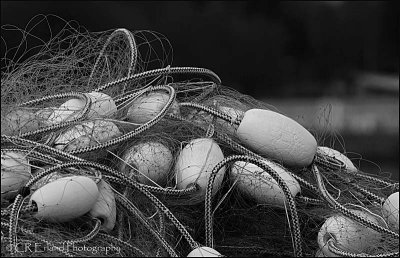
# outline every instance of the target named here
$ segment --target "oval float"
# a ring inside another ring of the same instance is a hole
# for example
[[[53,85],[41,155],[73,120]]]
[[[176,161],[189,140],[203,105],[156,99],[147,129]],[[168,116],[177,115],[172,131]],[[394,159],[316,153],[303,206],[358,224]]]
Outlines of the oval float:
[[[257,109],[252,109],[245,112],[242,120],[236,132],[237,137],[246,145],[258,153],[276,161],[292,167],[304,167],[310,165],[314,158],[317,148],[317,143],[313,135],[302,126],[295,121],[281,114],[269,110]]]
[[[199,247],[191,251],[187,256],[188,257],[218,257],[222,256],[219,252],[212,248],[203,246],[204,247]]]
[[[31,191],[35,191],[45,185],[61,178],[65,177],[72,176],[71,174],[63,174],[59,172],[53,172],[41,178],[37,181],[31,187]]]
[[[109,121],[96,119],[92,121],[86,121],[71,128],[60,135],[56,139],[54,143],[55,148],[67,151],[70,151],[106,142],[114,138],[121,136],[122,134],[118,128],[114,123]]]
[[[224,159],[222,151],[218,145],[214,140],[207,138],[198,138],[188,143],[181,151],[177,159],[175,170],[178,189],[184,189],[195,182],[201,189],[195,194],[196,200],[194,200],[193,204],[200,202],[204,200],[207,184],[211,173],[214,166]],[[215,178],[213,186],[213,194],[215,194],[221,185],[225,171],[225,167],[220,169]]]
[[[50,119],[49,121],[49,118],[53,113],[55,111],[59,108],[57,107],[46,107],[39,110],[35,113],[35,116],[44,124],[48,126],[53,124],[52,123]]]
[[[380,233],[357,222],[343,215],[339,214],[328,218],[322,226],[318,234],[318,244],[323,254],[329,257],[333,257],[337,256],[329,250],[328,241],[334,241],[335,246],[344,251],[355,253],[368,253],[370,248],[375,247],[381,239],[381,235]],[[379,224],[377,219],[369,213],[357,210],[350,210],[358,215],[374,223]]]
[[[94,217],[102,220],[102,229],[107,232],[110,232],[114,228],[116,220],[116,207],[115,196],[113,191],[108,183],[101,179],[97,185],[99,193],[99,196],[96,202],[90,211],[90,215]]]
[[[231,180],[236,182],[236,186],[244,193],[253,198],[259,203],[282,207],[286,207],[284,205],[286,198],[278,183],[269,175],[270,174],[254,164],[241,161],[236,161],[231,168]],[[294,198],[301,190],[299,183],[281,166],[270,161],[264,160],[262,161],[277,173],[285,182]]]
[[[38,130],[42,124],[40,120],[35,114],[27,110],[22,109],[18,110],[14,110],[10,112],[6,115],[2,121],[1,126],[1,134],[10,135],[16,135]]]
[[[165,106],[170,98],[168,94],[159,92],[151,92],[148,94],[146,94],[135,99],[133,101],[127,112],[127,119],[131,122],[139,124],[143,124],[153,119]],[[174,101],[168,112],[173,114],[180,115],[180,110],[177,101]]]
[[[85,104],[84,100],[78,99],[70,99],[62,104],[57,108],[53,110],[53,111],[48,117],[47,123],[50,125],[53,124],[57,124],[63,122],[70,121],[76,119],[81,115],[81,111]]]
[[[31,176],[31,168],[27,159],[22,153],[14,152],[3,152],[2,150],[1,155],[1,199],[10,200],[16,196],[20,188],[24,186],[29,180]]]
[[[113,99],[108,95],[103,93],[97,92],[91,92],[89,93],[85,93],[92,101],[91,106],[87,115],[87,118],[97,118],[106,117],[111,115],[117,111],[116,105]],[[49,124],[54,124],[66,121],[70,121],[79,117],[82,113],[82,111],[86,103],[81,99],[75,98],[69,100],[64,103],[51,114],[48,118]]]
[[[385,201],[382,207],[382,212],[385,219],[389,225],[389,227],[393,229],[398,232],[399,230],[399,192],[394,192],[396,193],[391,194]]]
[[[33,214],[36,218],[50,222],[66,222],[79,217],[90,211],[99,198],[99,191],[97,185],[92,179],[82,176],[72,176],[70,177],[63,177],[45,185],[40,188],[33,193],[30,199],[30,204],[36,204],[38,209],[37,213]]]
[[[120,170],[128,175],[128,176],[136,178],[138,182],[150,185],[154,185],[153,181],[159,185],[162,185],[166,183],[168,172],[170,170],[173,160],[172,152],[164,145],[158,142],[143,142],[130,147],[124,154],[122,158],[124,160],[121,164]]]
[[[318,146],[318,151],[320,151],[326,155],[330,157],[335,158],[344,163],[346,167],[346,169],[350,172],[357,172],[358,170],[354,165],[350,159],[348,157],[336,150],[328,147],[322,146]]]

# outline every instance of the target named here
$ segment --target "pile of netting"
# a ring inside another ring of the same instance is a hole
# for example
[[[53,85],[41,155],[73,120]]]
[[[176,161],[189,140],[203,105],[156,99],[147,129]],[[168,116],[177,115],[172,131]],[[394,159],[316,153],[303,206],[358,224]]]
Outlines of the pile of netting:
[[[398,256],[399,235],[398,194],[399,183],[390,179],[389,175],[373,175],[362,172],[342,153],[322,144],[305,128],[267,104],[222,85],[219,77],[208,69],[192,67],[172,67],[172,49],[167,39],[158,33],[120,29],[93,34],[71,22],[65,23],[58,33],[32,47],[26,42],[39,39],[34,35],[34,28],[41,23],[51,24],[48,17],[39,16],[40,21],[22,30],[3,25],[2,32],[20,32],[23,40],[16,47],[2,46],[6,49],[2,62],[1,89],[1,233],[2,256],[267,256]]]

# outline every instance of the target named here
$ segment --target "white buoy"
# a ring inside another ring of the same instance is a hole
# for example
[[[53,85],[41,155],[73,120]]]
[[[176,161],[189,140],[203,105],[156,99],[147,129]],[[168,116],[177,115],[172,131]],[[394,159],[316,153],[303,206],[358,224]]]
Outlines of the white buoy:
[[[65,177],[72,176],[71,174],[64,174],[57,172],[53,172],[41,178],[35,183],[31,186],[31,191],[35,191],[45,185],[61,178]]]
[[[381,237],[380,233],[340,214],[329,217],[322,226],[318,234],[318,243],[320,248],[324,255],[330,257],[337,256],[329,250],[328,241],[334,241],[334,245],[343,251],[360,254],[361,253],[369,253],[369,250],[379,244]],[[373,216],[367,212],[356,210],[350,210],[358,215],[370,221],[379,225],[378,220]]]
[[[67,151],[70,151],[85,147],[87,147],[101,143],[103,143],[115,138],[121,136],[122,134],[116,125],[112,121],[103,120],[95,119],[97,120],[87,121],[83,122],[71,128],[57,137],[54,143],[55,148]]]
[[[8,200],[14,198],[17,194],[20,188],[24,186],[29,180],[31,176],[31,168],[27,159],[22,153],[14,152],[2,151],[1,154],[1,199]]]
[[[109,117],[113,115],[117,110],[116,104],[115,103],[113,99],[108,95],[104,93],[98,92],[93,92],[95,91],[89,93],[85,93],[90,97],[92,101],[92,105],[88,115],[88,118]]]
[[[396,193],[391,194],[385,201],[382,207],[382,213],[390,228],[398,232],[399,230],[399,192],[394,192]]]
[[[219,252],[212,248],[203,246],[204,247],[199,247],[191,251],[187,256],[188,257],[218,257],[222,256]]]
[[[284,165],[294,167],[304,167],[310,165],[313,160],[316,153],[317,143],[313,135],[302,126],[295,121],[281,114],[269,110],[257,109],[252,109],[245,112],[242,120],[236,132],[237,137],[247,146],[258,153],[278,162],[282,162]]]
[[[286,198],[278,183],[265,171],[256,165],[254,164],[241,161],[237,161],[232,166],[230,175],[231,181],[236,182],[236,185],[240,191],[253,198],[259,203],[282,207],[285,207]],[[272,162],[265,160],[262,161],[277,173],[284,180],[290,191],[294,198],[301,190],[299,183],[281,166]]]
[[[164,144],[157,142],[144,142],[132,146],[126,150],[122,158],[124,160],[121,164],[120,170],[126,173],[128,176],[136,178],[138,182],[150,185],[154,185],[153,181],[160,186],[166,183],[167,177],[173,161],[173,157],[171,152]]]
[[[70,177],[64,177],[47,184],[35,191],[30,198],[30,204],[36,204],[38,211],[33,215],[38,219],[50,222],[66,222],[79,217],[90,211],[99,198],[99,191],[95,182],[90,178],[83,176],[72,176]]]
[[[104,231],[109,232],[114,228],[116,221],[116,207],[115,196],[113,191],[108,183],[103,180],[99,180],[101,181],[97,184],[99,192],[99,196],[96,202],[90,211],[90,216],[101,219],[102,223],[101,227]]]
[[[131,104],[127,112],[127,117],[128,121],[139,124],[143,124],[153,119],[166,105],[170,97],[168,94],[160,92],[152,92],[136,98]],[[175,100],[170,108],[169,112],[176,115],[180,115],[180,111],[178,103]]]
[[[346,167],[347,171],[351,172],[355,172],[359,171],[357,169],[349,158],[343,154],[336,150],[328,147],[322,146],[318,146],[318,151],[320,151],[326,155],[330,157],[335,158],[344,163]]]
[[[10,135],[19,135],[17,134],[38,130],[42,124],[40,122],[42,121],[36,117],[34,113],[24,109],[16,110],[10,112],[6,115],[2,121],[1,126],[1,134]]]
[[[116,105],[113,99],[108,95],[103,93],[97,92],[92,92],[88,93],[84,93],[92,100],[92,104],[87,115],[87,119],[98,118],[109,117],[117,111]],[[61,105],[58,109],[54,110],[52,114],[48,118],[48,124],[54,124],[67,121],[70,121],[77,118],[82,115],[82,112],[86,103],[83,99],[74,98],[67,101]]]
[[[221,149],[215,141],[209,138],[199,138],[189,142],[181,151],[177,159],[175,168],[177,188],[180,189],[184,189],[192,184],[196,184],[201,188],[196,194],[196,200],[193,200],[193,204],[204,201],[205,193],[209,177],[215,165],[216,165],[225,158]],[[225,167],[220,169],[215,178],[213,186],[213,194],[215,194],[221,185],[225,171]]]
[[[35,114],[36,117],[45,124],[48,125],[50,125],[49,118],[53,113],[55,111],[59,108],[57,107],[44,107],[46,108],[39,109]]]
[[[56,109],[48,116],[47,123],[48,125],[57,124],[63,122],[70,121],[76,119],[82,115],[82,110],[85,104],[84,100],[78,99],[70,99],[62,104]]]

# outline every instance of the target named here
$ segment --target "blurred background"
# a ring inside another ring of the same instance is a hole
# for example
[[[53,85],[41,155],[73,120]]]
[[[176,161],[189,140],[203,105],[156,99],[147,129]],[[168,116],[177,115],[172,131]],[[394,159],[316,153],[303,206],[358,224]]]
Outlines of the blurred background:
[[[310,130],[317,136],[320,145],[326,145],[346,153],[364,171],[374,173],[392,173],[392,178],[399,179],[399,25],[399,5],[397,1],[378,1],[374,2],[352,1],[292,1],[288,2],[266,1],[215,2],[201,1],[121,1],[1,1],[1,24],[11,24],[23,29],[36,14],[55,14],[68,21],[75,20],[91,32],[120,28],[157,31],[167,37],[173,48],[173,66],[193,66],[211,69],[221,77],[223,84],[272,105],[278,110],[296,120]],[[11,45],[16,44],[13,39],[2,36]],[[43,34],[50,33],[43,29]]]

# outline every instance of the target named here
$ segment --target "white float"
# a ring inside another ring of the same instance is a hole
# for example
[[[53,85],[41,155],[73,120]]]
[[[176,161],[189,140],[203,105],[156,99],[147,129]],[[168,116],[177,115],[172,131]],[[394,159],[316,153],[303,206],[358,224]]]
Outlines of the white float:
[[[199,247],[191,251],[187,256],[188,257],[218,257],[222,256],[219,252],[212,248],[203,246],[204,247]]]
[[[86,121],[74,126],[57,137],[54,143],[55,148],[67,151],[70,151],[85,147],[87,147],[101,143],[103,143],[115,138],[121,136],[122,134],[118,128],[113,122],[105,120],[95,119],[97,120]]]
[[[86,118],[96,118],[107,117],[111,115],[117,111],[116,105],[114,101],[111,97],[106,94],[98,92],[92,92],[88,93],[84,93],[91,99],[92,103]],[[62,122],[69,121],[76,119],[81,115],[84,107],[86,103],[83,99],[74,98],[67,101],[61,105],[58,109],[54,110],[52,114],[48,118],[48,124],[54,124]]]
[[[45,185],[59,179],[64,177],[71,176],[71,174],[64,174],[57,172],[53,172],[41,178],[37,181],[31,187],[31,191],[35,191]],[[44,171],[44,168],[43,169]]]
[[[257,201],[257,203],[270,205],[274,206],[285,207],[286,198],[278,183],[266,171],[254,164],[237,160],[232,166],[230,175],[231,181],[236,182],[236,186],[240,191],[253,198]],[[301,190],[299,183],[281,166],[270,161],[264,160],[262,161],[277,173],[284,180],[294,198]]]
[[[40,119],[38,119],[34,113],[24,109],[16,110],[10,112],[6,115],[2,121],[1,128],[1,134],[10,135],[17,135],[19,134],[37,130],[41,127]]]
[[[143,124],[153,119],[166,105],[170,97],[169,94],[160,92],[151,92],[141,96],[133,100],[127,112],[127,117],[128,121],[139,124]],[[176,115],[180,115],[180,111],[178,103],[174,101],[168,112]]]
[[[17,194],[20,188],[24,186],[29,180],[31,176],[31,168],[27,159],[24,154],[16,152],[8,152],[2,151],[1,154],[1,199],[8,200],[14,198]]]
[[[343,154],[336,150],[328,147],[322,146],[318,146],[318,151],[320,151],[326,155],[330,157],[335,158],[344,163],[346,167],[347,171],[351,172],[355,172],[359,171],[357,169],[349,158]]]
[[[116,221],[116,207],[115,196],[113,191],[108,183],[101,179],[97,185],[99,193],[99,196],[96,202],[90,211],[90,215],[93,217],[98,218],[102,220],[102,227],[101,227],[104,231],[109,232],[114,228]]]
[[[164,144],[157,142],[143,142],[130,147],[123,155],[120,170],[126,173],[128,176],[136,178],[138,182],[150,185],[154,185],[153,181],[160,186],[166,183],[167,177],[173,161],[173,157],[171,152]]]
[[[382,212],[384,217],[388,224],[390,229],[393,229],[398,232],[399,230],[399,192],[394,192],[396,193],[391,194],[385,201],[382,207]]]
[[[214,166],[224,159],[224,156],[221,149],[215,141],[209,138],[200,138],[190,141],[181,151],[177,159],[175,168],[177,188],[180,189],[184,189],[193,184],[197,184],[201,189],[195,194],[196,200],[193,200],[193,204],[204,201],[207,184],[211,173]],[[213,186],[213,194],[215,194],[221,185],[225,171],[225,167],[220,169],[215,178]]]
[[[52,124],[50,120],[49,122],[49,118],[53,113],[55,111],[59,108],[57,107],[44,107],[46,108],[39,109],[35,114],[36,117],[43,123],[47,125],[51,125]]]
[[[329,217],[322,226],[318,234],[318,244],[323,254],[329,257],[337,256],[329,250],[328,241],[334,241],[334,245],[343,251],[360,254],[361,253],[369,253],[369,249],[375,247],[381,241],[381,234],[378,232],[340,214]],[[357,210],[350,210],[358,215],[374,223],[379,224],[377,218],[366,212]]]
[[[64,177],[47,184],[35,191],[30,198],[30,204],[36,204],[38,211],[32,215],[38,219],[50,222],[66,222],[79,217],[90,211],[99,198],[99,191],[95,182],[90,178],[82,176],[72,176],[70,177]]]
[[[295,121],[281,114],[269,110],[257,109],[252,109],[245,112],[242,120],[236,132],[237,137],[247,146],[258,153],[268,158],[291,167],[304,167],[310,165],[314,158],[317,148],[317,143],[313,135],[302,126]]]

